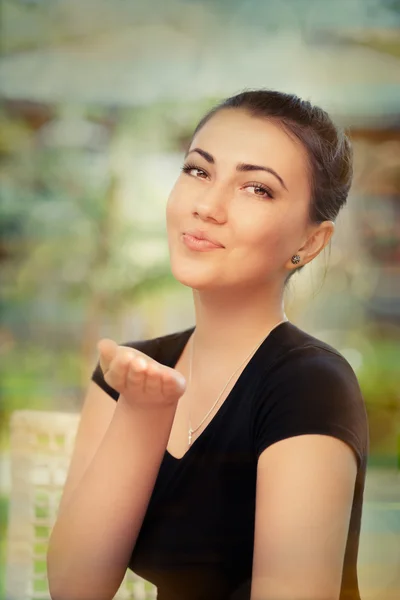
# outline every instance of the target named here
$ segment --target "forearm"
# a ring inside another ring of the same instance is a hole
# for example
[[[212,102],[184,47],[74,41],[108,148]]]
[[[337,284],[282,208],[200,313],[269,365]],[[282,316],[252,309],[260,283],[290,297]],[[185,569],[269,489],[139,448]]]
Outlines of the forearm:
[[[49,584],[52,600],[112,600],[124,576],[142,524],[168,440],[176,407],[144,409],[132,407],[120,396],[111,423],[93,459],[77,487],[56,521],[50,537],[47,558]]]

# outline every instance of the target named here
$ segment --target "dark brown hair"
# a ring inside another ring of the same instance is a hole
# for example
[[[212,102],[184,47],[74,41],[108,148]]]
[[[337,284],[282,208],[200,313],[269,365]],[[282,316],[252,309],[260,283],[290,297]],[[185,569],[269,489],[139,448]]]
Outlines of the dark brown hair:
[[[241,109],[256,117],[265,118],[278,124],[289,134],[301,142],[307,153],[311,191],[309,214],[310,222],[319,224],[326,220],[334,222],[341,208],[346,202],[353,175],[353,155],[351,143],[345,132],[335,125],[326,111],[295,95],[266,89],[247,90],[224,100],[212,108],[200,121],[196,127],[192,137],[218,112],[223,109]],[[301,270],[305,265],[291,271],[286,279],[286,283],[295,272]]]

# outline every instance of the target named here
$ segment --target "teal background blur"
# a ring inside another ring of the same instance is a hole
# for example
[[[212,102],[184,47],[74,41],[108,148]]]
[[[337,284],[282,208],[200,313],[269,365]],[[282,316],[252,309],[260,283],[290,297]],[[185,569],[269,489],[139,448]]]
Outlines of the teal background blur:
[[[191,290],[177,283],[170,273],[165,224],[165,203],[183,160],[183,151],[198,120],[218,100],[247,88],[267,87],[295,93],[326,108],[354,140],[355,176],[348,203],[339,216],[332,245],[293,279],[286,293],[286,314],[295,324],[336,347],[348,359],[359,379],[369,415],[371,445],[365,513],[365,531],[380,536],[389,555],[379,555],[364,541],[360,558],[360,578],[365,598],[384,600],[400,595],[400,496],[397,492],[400,475],[400,0],[258,0],[148,1],[4,0],[1,4],[0,98],[0,427],[0,535],[6,532],[9,484],[8,425],[11,412],[20,408],[80,411],[91,372],[97,361],[96,342],[103,336],[122,342],[179,331],[194,324]],[[0,547],[4,564],[6,542]],[[0,576],[0,598],[5,582]]]

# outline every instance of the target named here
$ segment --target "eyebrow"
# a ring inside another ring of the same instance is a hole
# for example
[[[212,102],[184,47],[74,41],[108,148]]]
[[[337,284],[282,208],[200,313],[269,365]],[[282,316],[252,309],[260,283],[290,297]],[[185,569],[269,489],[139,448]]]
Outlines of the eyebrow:
[[[283,188],[287,191],[289,191],[285,184],[282,178],[278,174],[275,170],[269,167],[262,166],[245,163],[238,163],[235,169],[239,172],[260,171],[264,171],[269,173],[273,175],[280,183]],[[185,159],[191,152],[196,152],[202,156],[207,162],[211,164],[215,164],[215,160],[213,156],[204,150],[200,148],[194,148],[185,153]]]

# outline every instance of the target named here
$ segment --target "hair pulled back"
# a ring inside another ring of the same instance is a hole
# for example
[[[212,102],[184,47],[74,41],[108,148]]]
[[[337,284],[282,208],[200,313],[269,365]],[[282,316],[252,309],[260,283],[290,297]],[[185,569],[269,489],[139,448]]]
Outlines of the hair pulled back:
[[[309,208],[309,219],[311,223],[319,224],[327,220],[334,222],[340,210],[346,202],[351,185],[353,173],[353,155],[351,143],[344,131],[335,125],[326,111],[295,95],[266,89],[244,91],[222,101],[205,114],[196,127],[192,137],[220,110],[233,109],[245,110],[249,115],[270,120],[301,142],[306,151],[308,162],[311,194]],[[291,271],[285,282],[297,271],[302,269],[304,265]]]

